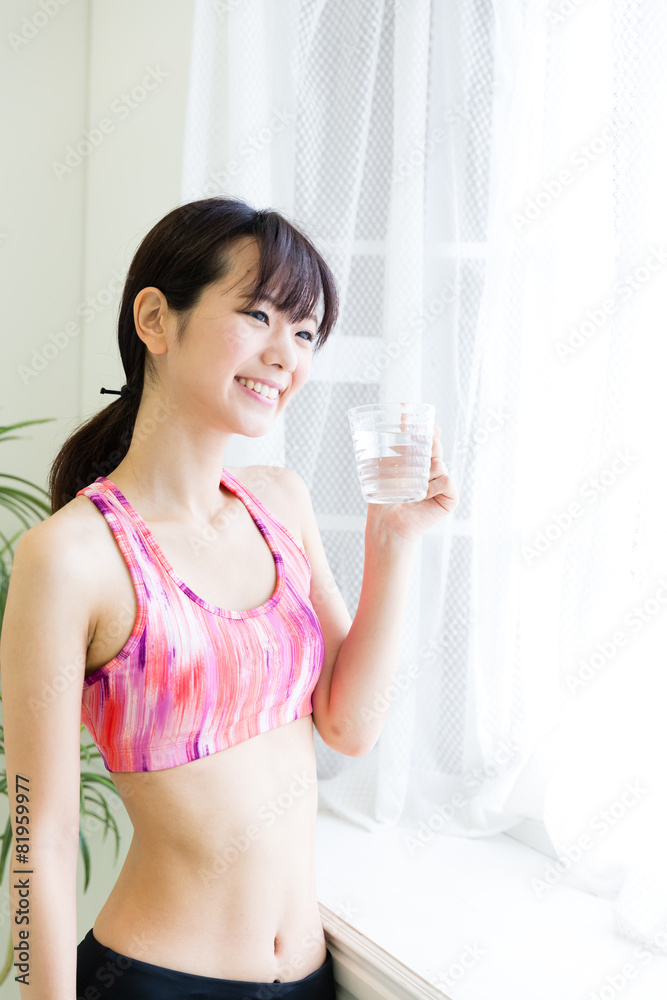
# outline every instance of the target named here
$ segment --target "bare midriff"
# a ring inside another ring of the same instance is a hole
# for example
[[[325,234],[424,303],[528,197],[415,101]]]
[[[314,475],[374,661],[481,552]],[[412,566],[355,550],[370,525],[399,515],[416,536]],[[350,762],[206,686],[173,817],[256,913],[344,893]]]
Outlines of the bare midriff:
[[[292,981],[304,978],[324,964],[326,948],[316,895],[314,852],[317,787],[312,714],[207,756],[167,769],[144,772],[109,772],[133,825],[133,837],[117,881],[92,927],[97,942],[130,958],[195,975],[254,982]],[[200,563],[187,567],[185,548],[177,549],[179,529],[150,525],[167,555],[177,554],[182,578],[196,582],[195,593],[219,607],[253,608],[263,603],[274,592],[276,576],[273,558],[259,530],[239,499],[226,491],[227,502],[237,508],[232,537],[220,532],[216,543],[207,548],[210,570]],[[137,605],[130,573],[106,524],[86,497],[74,500],[93,535],[98,576],[105,584],[98,600],[97,624],[89,644],[85,676],[112,660],[130,636],[133,615],[125,623],[126,635],[119,637],[108,626],[118,620],[118,607]],[[298,514],[275,491],[260,498],[300,541]],[[233,472],[252,489],[252,482],[241,469]],[[225,564],[234,567],[234,573],[224,573]],[[113,473],[109,478],[123,488]]]
[[[299,980],[319,968],[327,957],[316,894],[314,862],[314,835],[317,804],[316,765],[310,715],[211,755],[164,771],[111,773],[133,825],[133,838],[117,882],[92,927],[98,942],[124,955],[167,968],[217,978],[262,982]]]

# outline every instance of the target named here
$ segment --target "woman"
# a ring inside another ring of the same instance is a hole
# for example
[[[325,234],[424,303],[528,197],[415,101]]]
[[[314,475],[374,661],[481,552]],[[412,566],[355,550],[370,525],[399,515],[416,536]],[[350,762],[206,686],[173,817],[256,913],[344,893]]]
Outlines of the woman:
[[[210,198],[175,208],[148,233],[134,256],[123,292],[119,320],[119,347],[127,379],[119,397],[76,431],[61,449],[49,475],[53,515],[21,536],[14,559],[0,653],[10,798],[16,773],[30,780],[30,877],[34,885],[30,937],[31,986],[20,985],[22,996],[74,997],[99,998],[252,997],[335,998],[335,986],[317,903],[313,849],[317,796],[313,724],[327,744],[347,756],[366,754],[376,742],[384,720],[363,710],[394,678],[412,554],[419,536],[457,504],[456,490],[446,474],[436,427],[427,499],[409,504],[367,505],[363,591],[352,623],[327,563],[306,485],[297,472],[273,467],[226,468],[223,457],[232,435],[263,436],[307,380],[314,352],[324,344],[337,318],[335,278],[308,238],[276,211],[256,211],[238,199]],[[111,895],[75,954],[80,718],[86,723],[127,809],[135,834]],[[57,693],[40,712],[32,695],[46,687]],[[19,904],[18,889],[11,888],[12,911]]]

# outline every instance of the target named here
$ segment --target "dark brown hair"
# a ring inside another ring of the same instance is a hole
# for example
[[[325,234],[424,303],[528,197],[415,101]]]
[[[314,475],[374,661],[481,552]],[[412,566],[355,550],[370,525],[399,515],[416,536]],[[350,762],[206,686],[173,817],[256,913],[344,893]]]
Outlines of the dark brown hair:
[[[124,286],[118,317],[118,344],[130,395],[118,397],[83,424],[64,442],[51,467],[48,482],[52,514],[100,475],[108,475],[120,463],[129,449],[146,377],[151,384],[156,377],[150,354],[136,331],[133,312],[136,295],[148,285],[162,290],[170,309],[178,314],[177,338],[180,342],[191,315],[209,284],[222,280],[233,268],[234,242],[248,237],[258,240],[259,266],[255,285],[247,291],[248,305],[267,300],[289,317],[290,324],[300,322],[315,313],[322,295],[323,309],[313,349],[316,353],[324,344],[337,320],[339,303],[335,277],[309,237],[279,213],[270,209],[256,210],[238,198],[213,197],[190,202],[171,211],[149,231],[134,254]]]

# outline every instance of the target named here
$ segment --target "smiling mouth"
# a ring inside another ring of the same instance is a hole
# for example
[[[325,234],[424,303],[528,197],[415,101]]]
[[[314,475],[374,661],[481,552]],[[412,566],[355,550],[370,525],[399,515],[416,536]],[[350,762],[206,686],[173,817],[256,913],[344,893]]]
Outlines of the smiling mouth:
[[[254,397],[258,397],[263,403],[272,405],[275,404],[282,393],[278,390],[267,387],[265,392],[260,392],[243,384],[237,376],[234,380],[242,390]]]

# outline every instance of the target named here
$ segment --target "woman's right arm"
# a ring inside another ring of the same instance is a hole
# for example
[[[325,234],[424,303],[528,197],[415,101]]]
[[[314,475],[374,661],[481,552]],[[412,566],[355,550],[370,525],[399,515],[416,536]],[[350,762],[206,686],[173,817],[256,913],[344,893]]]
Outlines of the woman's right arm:
[[[91,617],[91,569],[71,518],[51,518],[32,527],[19,538],[14,556],[0,640],[0,669],[9,811],[13,835],[12,848],[7,858],[11,931],[14,947],[14,965],[9,976],[18,977],[20,997],[32,1000],[76,1000],[77,921],[76,898],[79,824],[81,701]]]

